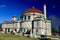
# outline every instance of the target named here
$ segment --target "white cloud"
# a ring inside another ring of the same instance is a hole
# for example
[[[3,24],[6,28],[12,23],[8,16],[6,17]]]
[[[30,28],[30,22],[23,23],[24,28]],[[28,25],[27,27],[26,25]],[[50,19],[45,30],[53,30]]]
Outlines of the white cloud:
[[[5,5],[0,5],[0,8],[5,8],[7,6]]]
[[[57,5],[53,5],[52,8],[55,8],[56,6]]]

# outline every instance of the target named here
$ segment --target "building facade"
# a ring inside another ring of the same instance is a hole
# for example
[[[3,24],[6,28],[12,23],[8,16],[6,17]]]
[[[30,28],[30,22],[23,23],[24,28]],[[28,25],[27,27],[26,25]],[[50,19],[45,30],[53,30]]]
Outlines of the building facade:
[[[2,28],[4,33],[11,33],[11,32],[15,33],[19,31],[20,27],[20,20],[17,20],[15,15],[14,17],[13,15],[12,20],[13,21],[4,21],[2,24]]]
[[[16,20],[18,19],[14,16],[12,17],[12,21],[10,22],[3,22],[2,24],[2,28],[4,32],[6,31],[8,33],[10,29],[10,33],[12,29],[13,32],[18,32],[20,30],[24,33],[26,33],[28,30],[32,36],[32,34],[39,35],[51,35],[51,21],[49,20],[47,20],[46,13],[46,5],[44,5],[44,12],[42,12],[42,11],[38,9],[33,7],[34,8],[30,8],[24,11],[20,18],[20,20]]]

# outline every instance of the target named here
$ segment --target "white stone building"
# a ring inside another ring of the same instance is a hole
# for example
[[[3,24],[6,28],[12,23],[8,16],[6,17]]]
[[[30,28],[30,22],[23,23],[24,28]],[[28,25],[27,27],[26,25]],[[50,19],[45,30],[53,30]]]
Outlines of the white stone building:
[[[4,33],[6,33],[17,32],[20,30],[20,20],[17,20],[15,15],[14,17],[13,15],[12,20],[13,21],[4,21],[2,24],[2,28]]]
[[[11,22],[3,22],[2,26],[4,33],[6,30],[7,34],[10,28],[10,32],[12,30],[13,31],[16,31],[17,29],[17,33],[20,29],[23,33],[27,33],[25,32],[30,31],[31,34],[42,35],[42,34],[45,35],[51,35],[51,21],[49,20],[47,20],[46,13],[46,5],[44,5],[44,13],[40,10],[39,9],[32,7],[34,8],[30,8],[24,11],[25,12],[21,15],[20,20],[17,20],[15,16],[13,17]],[[16,30],[14,30],[14,29],[15,29]]]
[[[47,35],[51,35],[51,21],[49,20],[47,20],[46,13],[46,5],[44,5],[44,13],[40,10],[39,9],[32,7],[34,8],[30,8],[26,10],[25,11],[22,15],[21,17],[21,21],[20,25],[21,23],[22,32],[26,33],[28,31],[26,30],[32,31],[33,35],[35,33],[39,35],[43,35],[41,34]]]

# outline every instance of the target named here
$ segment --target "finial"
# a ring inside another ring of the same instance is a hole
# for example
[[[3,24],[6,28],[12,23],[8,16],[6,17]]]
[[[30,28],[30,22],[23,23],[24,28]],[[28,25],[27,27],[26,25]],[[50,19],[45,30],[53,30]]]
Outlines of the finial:
[[[34,6],[31,8],[36,8]]]

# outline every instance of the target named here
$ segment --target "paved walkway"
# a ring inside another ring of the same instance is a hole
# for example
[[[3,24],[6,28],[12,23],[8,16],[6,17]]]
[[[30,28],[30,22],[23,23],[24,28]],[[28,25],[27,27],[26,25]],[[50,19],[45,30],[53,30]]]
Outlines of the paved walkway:
[[[56,38],[50,38],[53,40],[60,40],[60,39]]]

